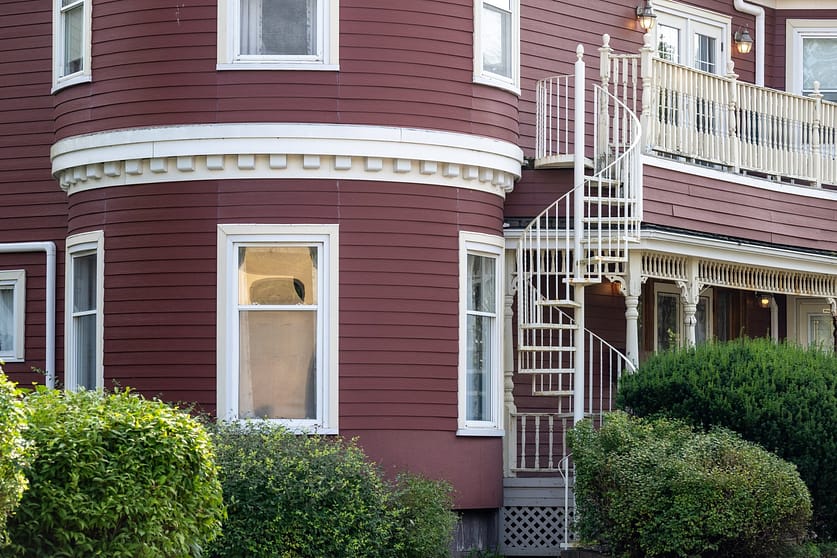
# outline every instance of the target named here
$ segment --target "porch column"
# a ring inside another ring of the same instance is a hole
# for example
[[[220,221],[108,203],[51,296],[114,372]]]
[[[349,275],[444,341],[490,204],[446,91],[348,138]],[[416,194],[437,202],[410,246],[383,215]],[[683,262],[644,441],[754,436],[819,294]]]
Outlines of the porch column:
[[[625,297],[626,337],[626,356],[636,367],[639,362],[639,330],[638,326],[639,312],[638,308],[641,294],[641,287],[642,283],[641,270],[642,252],[636,251],[630,251],[628,262],[628,273],[622,285],[622,293]]]
[[[687,266],[687,272],[688,280],[684,282],[681,281],[677,283],[681,290],[683,303],[684,315],[684,339],[686,347],[694,347],[696,344],[696,327],[697,321],[696,314],[701,285],[698,279],[699,263],[697,259],[689,259]]]
[[[514,330],[513,323],[513,305],[516,288],[516,255],[514,251],[506,250],[505,255],[505,289],[503,315],[503,363],[504,381],[503,385],[504,401],[504,431],[503,455],[504,477],[514,476],[513,469],[517,460],[516,450],[517,446],[516,437],[516,406],[514,402],[513,391],[514,358],[513,343]]]

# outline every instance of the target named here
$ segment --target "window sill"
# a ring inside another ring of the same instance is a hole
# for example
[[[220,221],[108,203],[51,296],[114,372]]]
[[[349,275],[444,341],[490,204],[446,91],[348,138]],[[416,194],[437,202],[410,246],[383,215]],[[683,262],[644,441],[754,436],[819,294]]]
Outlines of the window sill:
[[[469,437],[504,437],[504,430],[501,428],[461,428],[456,431],[456,436]]]
[[[339,71],[339,64],[333,64],[312,63],[304,62],[298,63],[282,62],[237,62],[233,63],[218,63],[215,69],[219,71],[238,70],[293,70],[316,71]]]
[[[497,88],[505,90],[519,96],[521,95],[521,90],[518,84],[508,82],[493,78],[489,76],[475,74],[473,77],[473,82],[479,84]]]
[[[53,87],[50,93],[55,93],[65,88],[79,84],[92,82],[92,76],[89,74],[82,74],[66,78],[61,78],[56,82],[53,83]]]

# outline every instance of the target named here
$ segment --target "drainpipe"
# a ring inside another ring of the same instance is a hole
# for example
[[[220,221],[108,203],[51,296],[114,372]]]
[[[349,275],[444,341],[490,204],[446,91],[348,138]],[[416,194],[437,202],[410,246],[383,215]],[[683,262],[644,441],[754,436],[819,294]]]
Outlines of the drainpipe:
[[[0,253],[46,252],[46,310],[45,373],[46,385],[52,389],[55,384],[55,325],[56,305],[55,301],[56,293],[56,247],[54,242],[48,241],[38,242],[0,243]]]
[[[764,87],[765,47],[765,13],[763,8],[759,6],[745,2],[745,0],[734,0],[734,6],[736,10],[750,15],[755,16],[755,31],[756,35],[755,42],[755,84],[760,87]]]

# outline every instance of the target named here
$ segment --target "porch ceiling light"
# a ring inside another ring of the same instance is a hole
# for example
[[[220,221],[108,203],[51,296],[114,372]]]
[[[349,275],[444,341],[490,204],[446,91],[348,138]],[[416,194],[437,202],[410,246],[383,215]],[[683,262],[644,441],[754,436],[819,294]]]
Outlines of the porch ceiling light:
[[[756,293],[756,296],[759,306],[764,309],[769,308],[771,300],[771,295],[767,293]]]
[[[745,27],[742,31],[739,27],[739,30],[734,33],[734,42],[739,53],[744,54],[750,53],[753,47],[754,42],[749,32],[748,28]]]
[[[644,0],[644,5],[637,6],[636,13],[639,26],[645,32],[650,31],[654,25],[657,17],[653,9],[651,0]]]

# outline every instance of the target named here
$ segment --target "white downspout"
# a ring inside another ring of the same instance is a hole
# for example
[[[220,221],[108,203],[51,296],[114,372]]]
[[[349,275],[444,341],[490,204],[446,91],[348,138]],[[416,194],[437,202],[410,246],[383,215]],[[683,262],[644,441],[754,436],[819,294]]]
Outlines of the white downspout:
[[[760,87],[764,87],[765,49],[765,13],[762,7],[745,2],[745,0],[734,0],[734,5],[735,9],[743,13],[755,16],[755,31],[756,35],[755,40],[755,84]]]
[[[53,388],[55,384],[55,327],[56,305],[55,301],[56,295],[56,247],[54,242],[49,241],[37,242],[0,243],[0,253],[46,252],[46,321],[45,328],[46,332],[45,351],[45,377],[47,386]]]

